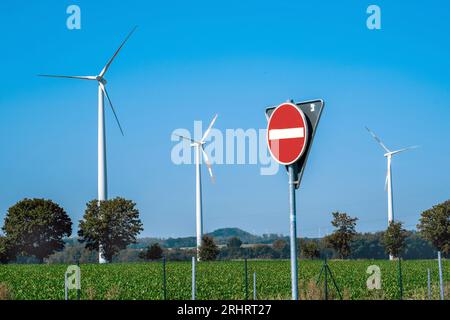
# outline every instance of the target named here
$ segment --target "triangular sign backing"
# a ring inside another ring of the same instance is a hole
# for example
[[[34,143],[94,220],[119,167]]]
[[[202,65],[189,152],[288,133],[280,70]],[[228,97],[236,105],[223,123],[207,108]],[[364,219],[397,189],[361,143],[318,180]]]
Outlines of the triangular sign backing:
[[[306,151],[302,156],[297,162],[293,164],[294,168],[294,173],[297,178],[296,181],[296,188],[299,188],[300,184],[307,161],[311,148],[314,138],[317,127],[320,120],[321,115],[324,108],[324,101],[319,99],[320,100],[314,100],[302,102],[297,103],[293,102],[298,108],[302,110],[305,115],[307,119],[309,132],[308,143]],[[277,106],[266,108],[266,114],[268,120]]]

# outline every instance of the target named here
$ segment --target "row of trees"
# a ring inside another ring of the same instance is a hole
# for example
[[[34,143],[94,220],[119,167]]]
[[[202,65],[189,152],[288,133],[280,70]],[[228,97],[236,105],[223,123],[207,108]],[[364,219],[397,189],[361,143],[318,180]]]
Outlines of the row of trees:
[[[36,261],[41,262],[52,254],[63,249],[65,244],[65,239],[72,235],[72,221],[68,215],[62,207],[50,200],[42,199],[24,199],[9,208],[2,228],[4,235],[0,237],[0,263],[16,260],[19,256],[35,257]],[[136,204],[129,200],[118,197],[114,199],[102,201],[93,200],[87,203],[83,218],[79,223],[78,237],[88,250],[98,250],[100,242],[102,245],[103,253],[106,260],[111,261],[113,256],[130,244],[136,242],[137,235],[143,230]]]
[[[344,259],[351,256],[355,240],[358,236],[356,229],[358,218],[349,216],[347,213],[333,212],[331,224],[335,228],[333,233],[325,237],[322,242],[310,240],[299,240],[300,256],[309,259],[319,258],[326,248],[331,249],[338,254],[339,258]],[[273,242],[272,246],[262,245],[256,245],[250,248],[242,248],[242,241],[236,237],[231,237],[228,241],[226,248],[219,250],[212,237],[204,236],[199,254],[201,260],[214,260],[218,258],[288,258],[290,253],[288,242],[280,239]],[[450,250],[450,200],[423,212],[417,226],[420,236],[432,244],[435,249],[447,256]],[[386,230],[381,235],[381,241],[386,253],[398,258],[402,256],[405,250],[407,237],[412,234],[403,228],[402,222],[391,222]],[[158,244],[153,244],[141,257],[145,259],[154,260],[162,257],[163,251]]]
[[[24,199],[8,209],[3,228],[4,236],[0,236],[0,262],[14,261],[18,258],[33,256],[39,263],[56,252],[63,249],[68,237],[72,234],[72,223],[65,210],[51,200],[39,199]],[[104,201],[91,200],[87,205],[83,219],[79,222],[78,239],[87,250],[95,255],[101,242],[106,260],[111,261],[119,251],[136,242],[136,237],[143,228],[136,205],[132,201],[120,198]],[[392,222],[385,232],[369,236],[356,233],[356,226],[358,219],[341,212],[334,212],[332,222],[334,232],[321,240],[304,239],[299,240],[300,256],[306,258],[317,258],[324,255],[331,257],[331,255],[341,258],[364,256],[359,250],[363,247],[381,247],[377,243],[382,244],[386,252],[396,257],[401,256],[404,252],[407,241],[416,243],[415,251],[424,251],[427,247],[418,245],[417,237],[404,229],[401,222]],[[243,248],[241,239],[235,237],[230,238],[225,248],[219,249],[210,236],[204,236],[200,250],[200,259],[205,260],[243,258],[289,258],[289,243],[281,238],[268,245],[261,244]],[[419,235],[433,245],[435,249],[447,255],[450,249],[450,200],[423,212],[418,225]],[[195,250],[163,250],[158,244],[154,244],[138,255],[139,259],[152,260],[159,259],[164,255],[173,260],[184,260],[189,255],[196,255]],[[88,253],[82,259],[92,261],[92,256]],[[376,252],[377,257],[382,257],[382,253]]]
[[[345,213],[335,212],[331,214],[333,215],[332,225],[335,227],[335,231],[331,234],[325,237],[325,241],[328,246],[338,252],[341,259],[344,259],[351,255],[352,244],[357,234],[356,229],[356,225],[358,218],[351,217]],[[402,222],[390,222],[389,226],[382,236],[382,243],[385,249],[385,252],[395,257],[399,257],[403,252],[405,248],[408,232],[403,227]]]
[[[419,221],[417,228],[421,237],[431,243],[436,250],[441,252],[446,256],[450,251],[450,200],[449,200],[423,212]],[[333,215],[332,225],[336,228],[334,232],[325,238],[326,243],[332,248],[337,251],[342,259],[348,257],[351,253],[352,243],[357,235],[356,228],[357,218],[351,217],[345,213],[335,212]],[[408,233],[403,227],[403,222],[391,222],[385,232],[383,233],[382,242],[387,253],[395,257],[400,257],[404,252],[406,245],[406,240]]]

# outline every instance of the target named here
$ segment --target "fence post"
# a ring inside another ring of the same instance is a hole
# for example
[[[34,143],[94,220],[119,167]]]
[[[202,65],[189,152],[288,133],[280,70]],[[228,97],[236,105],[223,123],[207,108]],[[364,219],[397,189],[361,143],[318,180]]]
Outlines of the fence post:
[[[167,298],[166,281],[166,257],[164,256],[162,261],[163,263],[163,299],[166,300]]]
[[[325,268],[324,273],[325,271],[324,278],[325,276],[324,284],[325,296],[325,300],[328,300],[328,274],[327,261],[325,257],[324,266]]]
[[[77,281],[78,285],[77,288],[77,300],[80,300],[81,296],[81,270],[80,268],[79,257],[77,260],[77,265],[80,271],[80,272],[78,272],[76,276],[77,276]]]
[[[431,300],[432,299],[431,294],[431,275],[429,267],[427,270],[427,279],[428,295],[428,300]]]
[[[65,272],[64,277],[65,293],[65,300],[68,300],[68,283],[67,272]]]
[[[402,258],[398,257],[398,281],[400,293],[400,300],[404,299],[403,298],[403,291],[402,276],[401,259]]]
[[[439,270],[440,288],[440,296],[441,300],[444,300],[444,287],[443,282],[442,265],[441,253],[442,252],[438,251],[438,260]]]
[[[79,266],[78,265],[78,270],[79,270],[76,274],[76,278],[77,286],[76,291],[77,289],[77,300],[80,300],[81,294],[81,271]]]
[[[196,298],[196,278],[195,280],[196,274],[196,258],[194,257],[192,257],[192,300],[195,300]]]
[[[244,261],[244,266],[245,282],[245,300],[248,300],[248,280],[247,263],[247,258],[245,258]]]
[[[257,300],[257,293],[256,278],[256,272],[254,272],[253,275],[253,300]]]

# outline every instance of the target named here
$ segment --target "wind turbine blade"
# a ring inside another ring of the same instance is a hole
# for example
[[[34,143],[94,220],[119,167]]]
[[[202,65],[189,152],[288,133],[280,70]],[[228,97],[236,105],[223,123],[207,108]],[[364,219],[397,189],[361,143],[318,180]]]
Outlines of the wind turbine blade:
[[[212,120],[208,128],[205,132],[201,140],[201,142],[204,142],[207,137],[209,134],[218,116],[217,113]]]
[[[103,69],[99,75],[99,77],[103,78],[103,77],[109,68],[113,61],[120,51],[124,45],[134,32],[136,30],[137,26],[132,29],[132,30],[127,36],[120,46],[108,62]]]
[[[405,148],[395,151],[391,152],[392,155],[397,154],[410,150],[415,149],[420,147],[418,146],[413,146]]]
[[[209,158],[207,154],[204,150],[203,146],[202,144],[201,148],[203,155],[205,159],[205,162],[208,168],[209,173],[213,182],[215,182],[215,178],[212,171],[212,166],[209,160]]]
[[[177,134],[173,134],[173,135],[183,139],[191,142],[192,143],[200,143],[190,138],[185,137]]]
[[[102,89],[102,90],[107,98],[107,99],[112,110],[119,128],[121,132],[122,136],[124,136],[124,132],[123,131],[120,123],[114,108],[111,100],[108,93],[107,92],[105,86],[104,87],[103,83],[99,82],[99,84]]]
[[[365,127],[366,129],[372,136],[381,146],[386,152],[390,153],[390,150],[385,146],[381,140],[381,139],[378,138],[373,131],[372,131],[367,127]]]
[[[74,76],[56,75],[48,75],[40,74],[37,76],[42,77],[59,78],[77,79],[84,80],[97,80],[95,76]]]

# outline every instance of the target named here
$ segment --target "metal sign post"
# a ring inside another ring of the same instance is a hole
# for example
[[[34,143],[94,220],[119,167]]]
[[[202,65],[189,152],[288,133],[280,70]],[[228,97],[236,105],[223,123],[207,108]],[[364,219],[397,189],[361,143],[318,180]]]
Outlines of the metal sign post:
[[[296,198],[295,191],[299,186],[311,147],[315,133],[324,105],[323,100],[314,100],[298,103],[291,102],[284,103],[277,107],[271,107],[266,109],[266,116],[268,120],[267,137],[267,143],[272,157],[279,163],[285,165],[288,170],[289,180],[289,198],[290,220],[290,247],[291,269],[291,278],[292,300],[298,300],[298,278],[297,255],[297,236],[296,213]]]
[[[298,300],[298,279],[297,256],[297,241],[296,218],[296,209],[295,186],[294,169],[291,164],[289,167],[289,191],[290,213],[290,244],[291,266],[291,276],[292,298],[294,300]]]

